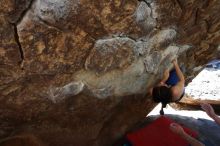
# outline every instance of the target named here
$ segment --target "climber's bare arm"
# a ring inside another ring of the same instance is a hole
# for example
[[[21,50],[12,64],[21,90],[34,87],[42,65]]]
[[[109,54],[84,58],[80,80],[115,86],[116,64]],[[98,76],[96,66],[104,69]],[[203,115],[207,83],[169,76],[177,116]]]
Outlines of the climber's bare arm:
[[[167,81],[169,77],[169,70],[167,68],[164,72],[162,80],[161,79],[160,84],[165,84],[166,80]]]
[[[174,86],[173,86],[171,90],[172,90],[173,96],[174,98],[178,98],[176,99],[172,99],[175,100],[176,100],[182,95],[184,87],[185,81],[184,75],[183,75],[182,71],[181,71],[179,66],[176,60],[176,58],[173,62],[174,67],[176,71],[177,75],[179,79],[179,82]]]
[[[217,115],[216,114],[213,118],[214,121],[219,125],[220,125],[220,117]]]
[[[157,86],[163,85],[167,85],[165,83],[169,77],[169,71],[170,70],[166,69],[163,75],[163,77]],[[152,86],[149,90],[150,95],[152,95],[153,89],[153,88]]]
[[[201,108],[206,112],[208,116],[212,118],[216,123],[220,125],[220,118],[215,112],[213,108],[210,104],[206,103],[201,103]]]
[[[178,77],[179,78],[179,82],[182,82],[184,84],[185,83],[185,79],[183,74],[178,64],[176,59],[172,61]]]

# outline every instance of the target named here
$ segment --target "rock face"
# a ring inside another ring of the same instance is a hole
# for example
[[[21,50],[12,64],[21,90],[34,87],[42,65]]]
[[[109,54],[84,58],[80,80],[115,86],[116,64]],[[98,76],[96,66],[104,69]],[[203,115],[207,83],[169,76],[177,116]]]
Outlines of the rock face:
[[[129,0],[115,0],[111,1],[103,0],[92,1],[88,0],[2,0],[0,4],[0,99],[0,139],[11,137],[24,134],[31,134],[34,140],[39,139],[40,143],[47,145],[60,146],[85,145],[104,146],[111,145],[133,125],[142,119],[156,105],[146,93],[149,87],[154,85],[161,77],[164,70],[172,67],[171,60],[177,57],[180,64],[184,64],[186,69],[185,76],[189,82],[202,69],[204,64],[217,56],[220,40],[220,0],[147,0],[143,1]]]

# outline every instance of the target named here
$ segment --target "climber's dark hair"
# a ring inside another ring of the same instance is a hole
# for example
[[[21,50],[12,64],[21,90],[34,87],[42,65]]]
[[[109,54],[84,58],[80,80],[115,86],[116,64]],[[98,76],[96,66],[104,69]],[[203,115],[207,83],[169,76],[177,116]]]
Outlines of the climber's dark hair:
[[[152,96],[153,94],[153,99],[154,101],[159,103],[160,102],[168,103],[172,101],[172,95],[171,88],[170,88],[166,86],[156,86],[158,87],[154,87],[153,89]]]
[[[154,87],[152,92],[153,100],[158,103],[161,102],[162,106],[160,113],[162,115],[164,115],[163,108],[165,108],[168,103],[172,102],[172,95],[171,88],[170,88],[166,86],[156,86],[158,87]]]

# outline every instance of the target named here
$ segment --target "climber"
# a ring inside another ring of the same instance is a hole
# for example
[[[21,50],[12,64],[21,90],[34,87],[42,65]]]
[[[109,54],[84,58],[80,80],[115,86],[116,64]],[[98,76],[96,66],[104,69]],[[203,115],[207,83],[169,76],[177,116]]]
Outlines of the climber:
[[[181,100],[184,95],[185,92],[184,87],[185,81],[184,76],[178,64],[176,59],[175,58],[172,62],[174,66],[174,70],[173,68],[169,73],[169,69],[164,72],[163,78],[157,86],[153,87],[150,91],[154,101],[159,103],[160,102],[162,103],[162,107],[160,113],[162,115],[164,115],[163,108],[165,108],[168,103],[173,102],[177,102]]]

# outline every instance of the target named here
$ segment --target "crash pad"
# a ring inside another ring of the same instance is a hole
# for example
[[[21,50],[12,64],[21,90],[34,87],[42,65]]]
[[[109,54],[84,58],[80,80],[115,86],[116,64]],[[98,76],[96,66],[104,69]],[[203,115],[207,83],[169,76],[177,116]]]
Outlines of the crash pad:
[[[174,121],[165,116],[161,116],[150,124],[144,127],[126,135],[126,138],[130,141],[133,146],[189,146],[189,143],[178,135],[174,133],[169,129],[169,125],[174,122]],[[197,133],[194,131],[190,129],[183,126],[182,126],[185,132],[192,136],[196,138],[197,137]]]

